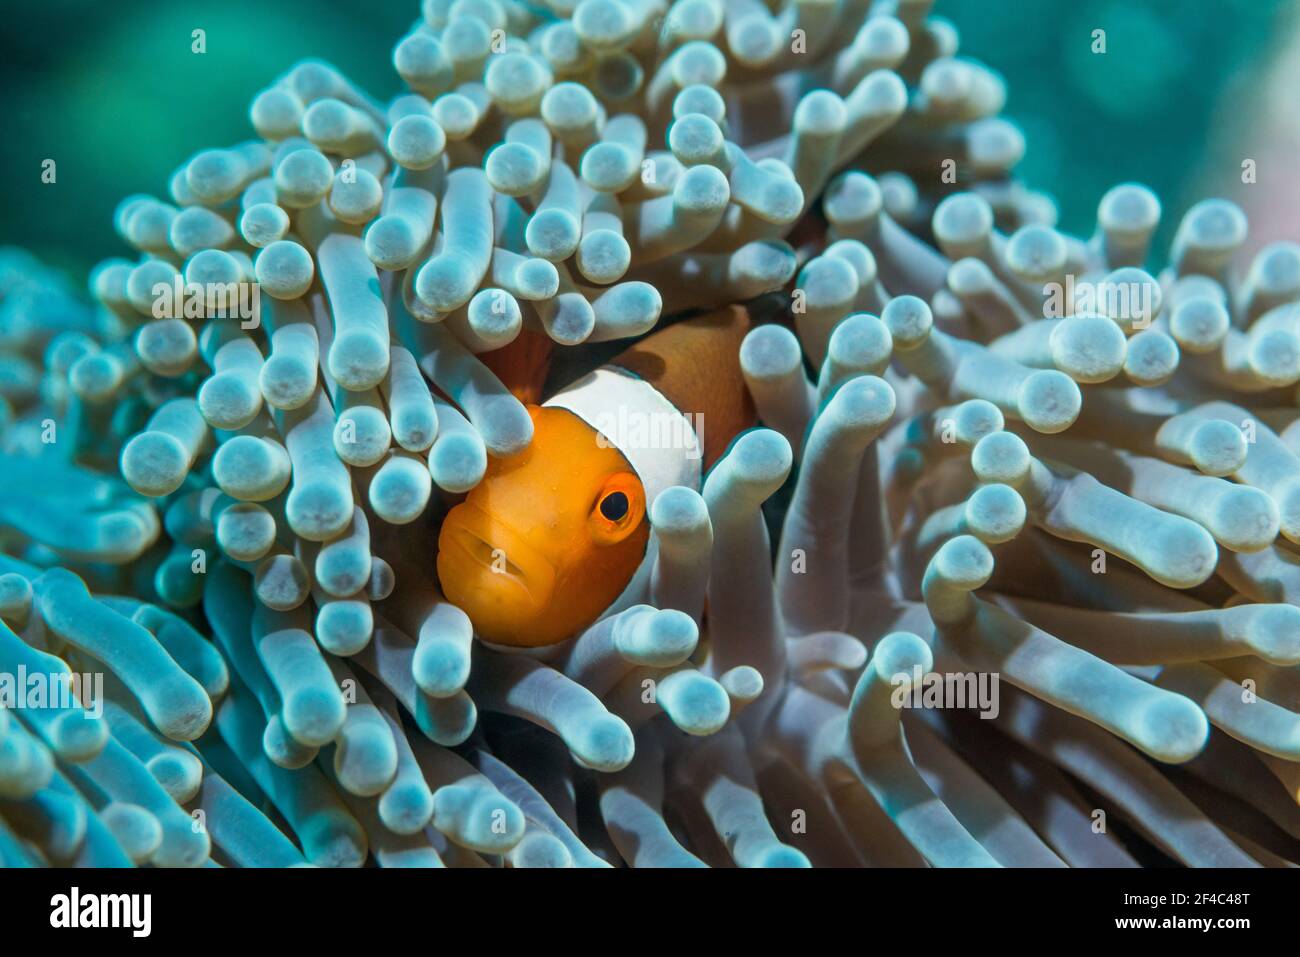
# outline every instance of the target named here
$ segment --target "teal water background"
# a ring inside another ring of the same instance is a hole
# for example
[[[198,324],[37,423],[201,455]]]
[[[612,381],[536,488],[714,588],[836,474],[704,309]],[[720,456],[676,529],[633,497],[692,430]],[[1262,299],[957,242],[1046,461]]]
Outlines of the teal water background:
[[[138,191],[164,196],[169,175],[186,157],[203,147],[232,144],[253,135],[246,111],[252,96],[295,60],[312,55],[329,60],[379,98],[401,89],[389,58],[394,44],[419,13],[413,0],[227,0],[201,3],[190,0],[43,0],[21,3],[3,0],[6,26],[0,33],[0,111],[4,132],[0,186],[0,244],[22,244],[47,261],[82,276],[98,259],[129,252],[112,230],[111,213],[119,198]],[[1191,202],[1222,116],[1225,90],[1250,87],[1297,25],[1296,3],[1285,0],[938,0],[936,11],[954,21],[962,37],[962,52],[985,61],[1006,76],[1010,90],[1007,113],[1027,133],[1028,153],[1018,172],[1033,186],[1057,196],[1064,229],[1088,234],[1099,195],[1115,181],[1138,180],[1154,188],[1175,215]],[[191,53],[191,32],[206,30],[206,54]],[[1094,29],[1106,29],[1106,54],[1091,52]],[[56,183],[41,183],[41,163],[56,160]]]

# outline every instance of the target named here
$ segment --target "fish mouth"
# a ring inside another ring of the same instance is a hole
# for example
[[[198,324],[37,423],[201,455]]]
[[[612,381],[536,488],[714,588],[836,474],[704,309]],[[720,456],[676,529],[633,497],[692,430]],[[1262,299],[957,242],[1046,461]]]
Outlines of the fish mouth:
[[[459,527],[454,529],[449,544],[468,554],[471,559],[492,569],[494,573],[503,574],[519,580],[524,580],[523,570],[509,559],[509,550],[495,546],[489,541],[469,529]]]
[[[438,541],[438,571],[447,597],[474,618],[474,608],[464,606],[491,606],[482,610],[483,617],[524,619],[542,610],[548,603],[554,590],[556,575],[555,567],[524,539],[523,535],[481,508],[467,501],[456,506],[445,517]]]

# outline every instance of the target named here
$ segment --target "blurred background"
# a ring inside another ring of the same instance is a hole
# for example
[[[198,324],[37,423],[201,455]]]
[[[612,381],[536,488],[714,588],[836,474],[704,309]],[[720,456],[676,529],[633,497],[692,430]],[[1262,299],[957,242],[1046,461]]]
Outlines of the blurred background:
[[[207,0],[27,0],[0,36],[0,94],[6,134],[0,193],[0,245],[17,243],[81,278],[98,259],[128,251],[112,230],[111,213],[121,197],[138,191],[164,196],[169,173],[198,148],[236,143],[252,134],[246,110],[253,95],[294,61],[311,55],[329,60],[377,97],[387,98],[401,87],[390,61],[391,47],[418,15],[418,0]],[[1300,178],[1290,174],[1300,140],[1293,91],[1300,89],[1299,3],[1285,0],[938,0],[935,11],[953,21],[962,36],[961,52],[984,61],[1006,76],[1010,92],[1006,115],[1022,125],[1029,147],[1019,172],[1029,184],[1057,196],[1063,229],[1090,234],[1098,198],[1111,184],[1132,179],[1151,186],[1166,204],[1162,246],[1186,205],[1212,192],[1242,201],[1264,238],[1300,237],[1290,215],[1300,210]],[[1241,185],[1242,159],[1257,158],[1257,184]],[[57,183],[41,183],[41,163],[49,157],[57,162]],[[206,30],[206,54],[191,53],[191,31]],[[1106,54],[1092,52],[1095,29],[1106,30]]]

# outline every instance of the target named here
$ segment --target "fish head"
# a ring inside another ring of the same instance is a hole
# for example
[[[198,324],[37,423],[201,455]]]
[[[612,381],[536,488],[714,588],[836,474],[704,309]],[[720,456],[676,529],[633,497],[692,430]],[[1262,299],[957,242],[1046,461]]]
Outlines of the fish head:
[[[494,644],[521,647],[542,647],[565,641],[592,623],[624,591],[645,556],[649,535],[644,486],[625,456],[584,420],[564,408],[529,406],[535,430],[528,447],[510,456],[491,459],[484,478],[445,518],[438,539],[437,571],[446,598],[467,613],[481,638]]]

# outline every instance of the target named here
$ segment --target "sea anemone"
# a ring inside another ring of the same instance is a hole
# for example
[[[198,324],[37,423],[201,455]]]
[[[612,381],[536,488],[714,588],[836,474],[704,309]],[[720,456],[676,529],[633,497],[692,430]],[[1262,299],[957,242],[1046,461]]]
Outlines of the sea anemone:
[[[1209,199],[1186,211],[1164,268],[1146,272],[1162,204],[1142,185],[1121,184],[1101,197],[1092,238],[1057,231],[1054,200],[1013,177],[1025,140],[1000,114],[1006,89],[995,71],[957,54],[957,31],[923,0],[753,2],[706,0],[430,0],[391,58],[409,91],[382,105],[325,62],[300,62],[252,100],[252,141],[195,153],[174,172],[165,197],[129,196],[114,225],[131,252],[93,270],[89,305],[21,250],[0,250],[0,861],[7,866],[992,866],[1277,865],[1300,862],[1300,310],[1300,246],[1269,245],[1238,273],[1247,219],[1233,203]],[[651,528],[644,593],[543,654],[477,641],[473,618],[443,598],[435,568],[438,526],[449,507],[534,436],[530,410],[482,357],[535,330],[554,344],[551,385],[598,365],[633,338],[736,303],[756,320],[736,357],[761,425],[740,433],[697,488],[672,486],[646,504]]]

